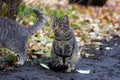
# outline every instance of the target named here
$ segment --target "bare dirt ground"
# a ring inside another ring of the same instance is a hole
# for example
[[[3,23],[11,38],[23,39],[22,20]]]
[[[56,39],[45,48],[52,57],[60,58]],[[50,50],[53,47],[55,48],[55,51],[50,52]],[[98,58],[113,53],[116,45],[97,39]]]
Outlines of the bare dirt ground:
[[[0,73],[0,80],[120,80],[120,38],[116,37],[118,38],[111,39],[110,41],[102,41],[103,44],[102,49],[98,50],[92,49],[93,50],[88,50],[89,54],[94,53],[95,55],[94,57],[84,58],[80,59],[77,65],[76,69],[80,69],[84,70],[92,68],[90,74],[81,74],[75,71],[74,71],[70,73],[65,73],[55,72],[50,70],[46,70],[39,67],[41,66],[35,65],[29,65],[27,64],[23,66],[15,67],[14,69],[6,71],[2,73]],[[105,47],[109,47],[111,49],[105,49]]]

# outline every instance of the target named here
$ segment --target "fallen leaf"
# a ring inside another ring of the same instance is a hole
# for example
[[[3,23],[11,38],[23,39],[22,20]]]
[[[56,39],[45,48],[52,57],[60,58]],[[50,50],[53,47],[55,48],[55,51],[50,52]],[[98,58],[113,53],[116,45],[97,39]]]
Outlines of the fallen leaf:
[[[40,65],[44,68],[49,70],[49,68],[46,64],[40,63]]]
[[[84,74],[90,74],[90,69],[88,70],[75,70],[79,73]]]

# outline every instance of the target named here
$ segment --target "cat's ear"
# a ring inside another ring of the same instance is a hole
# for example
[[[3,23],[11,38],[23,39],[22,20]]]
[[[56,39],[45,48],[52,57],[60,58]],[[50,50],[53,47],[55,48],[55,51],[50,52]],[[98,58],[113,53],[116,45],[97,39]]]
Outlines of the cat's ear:
[[[69,23],[69,19],[67,15],[65,15],[63,19],[65,21],[63,22]]]
[[[54,21],[58,20],[57,19],[57,17],[53,16],[52,19]]]

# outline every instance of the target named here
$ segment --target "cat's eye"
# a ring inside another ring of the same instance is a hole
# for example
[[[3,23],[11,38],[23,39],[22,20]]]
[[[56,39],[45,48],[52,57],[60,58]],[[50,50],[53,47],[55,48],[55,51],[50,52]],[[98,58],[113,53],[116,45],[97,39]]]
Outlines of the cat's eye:
[[[63,30],[66,31],[65,27]]]
[[[55,24],[51,25],[54,27],[55,27]]]
[[[62,60],[62,58],[59,58],[59,60]]]
[[[69,61],[67,62],[71,61],[71,58],[70,57],[65,59],[67,60],[65,61]]]
[[[62,58],[58,56],[57,55],[57,59],[62,60]]]

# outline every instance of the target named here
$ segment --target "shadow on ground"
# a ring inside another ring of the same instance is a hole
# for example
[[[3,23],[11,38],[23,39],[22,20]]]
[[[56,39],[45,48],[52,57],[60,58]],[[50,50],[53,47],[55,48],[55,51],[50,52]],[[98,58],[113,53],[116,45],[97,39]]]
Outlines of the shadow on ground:
[[[50,70],[44,70],[39,67],[41,66],[31,65],[27,65],[27,64],[23,66],[16,67],[15,69],[11,70],[1,73],[0,74],[0,80],[120,80],[120,38],[117,37],[109,41],[102,41],[103,44],[102,47],[108,47],[111,49],[105,49],[105,48],[98,50],[93,49],[88,51],[90,54],[93,53],[96,55],[94,57],[86,58],[86,59],[84,58],[80,59],[77,65],[76,69],[83,69],[81,70],[91,69],[91,73],[89,74],[81,74],[77,72],[74,71],[70,73],[64,73],[54,72]]]

